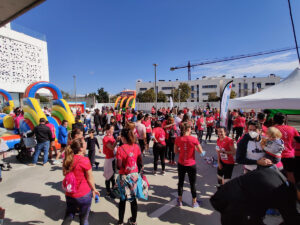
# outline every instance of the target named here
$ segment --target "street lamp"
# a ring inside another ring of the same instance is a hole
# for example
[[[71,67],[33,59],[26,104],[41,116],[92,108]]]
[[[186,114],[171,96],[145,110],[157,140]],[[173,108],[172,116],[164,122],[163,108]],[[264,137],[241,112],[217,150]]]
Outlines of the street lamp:
[[[178,91],[180,92],[178,92],[179,98],[178,96],[179,104],[179,108],[180,106],[180,93],[181,89],[179,87]]]
[[[157,117],[157,109],[158,111],[157,106],[157,91],[156,82],[157,72],[157,68],[158,64],[153,64],[154,68],[155,76],[154,88],[155,94],[155,101],[156,115]]]
[[[77,111],[77,101],[76,88],[76,75],[73,75],[74,83],[74,88],[75,102],[75,107]]]

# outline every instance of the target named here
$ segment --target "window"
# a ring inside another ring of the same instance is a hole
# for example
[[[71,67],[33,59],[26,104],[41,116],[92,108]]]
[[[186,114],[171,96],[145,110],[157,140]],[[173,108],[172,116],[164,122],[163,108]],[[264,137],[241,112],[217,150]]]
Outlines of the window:
[[[257,88],[260,89],[261,89],[261,83],[257,83]]]
[[[207,96],[211,93],[206,93],[208,92],[204,93],[206,92],[202,93],[202,96]]]
[[[248,83],[244,83],[244,89],[248,89]]]
[[[191,98],[194,98],[194,93],[191,93]]]
[[[237,85],[234,84],[232,84],[232,88],[233,88]]]
[[[265,86],[272,86],[276,84],[273,82],[269,83],[265,83]]]
[[[146,91],[148,89],[146,88],[140,88],[140,91]]]
[[[217,85],[202,85],[202,88],[217,88]]]
[[[191,91],[194,91],[194,86],[191,86]]]
[[[174,88],[172,87],[162,87],[162,90],[172,90]]]

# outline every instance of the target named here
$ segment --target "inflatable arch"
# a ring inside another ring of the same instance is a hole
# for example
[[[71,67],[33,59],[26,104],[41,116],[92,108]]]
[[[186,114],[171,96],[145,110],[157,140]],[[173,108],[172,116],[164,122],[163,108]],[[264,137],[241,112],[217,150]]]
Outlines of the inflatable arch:
[[[62,94],[58,87],[51,83],[44,81],[39,81],[41,82],[36,82],[28,86],[25,91],[24,96],[23,102],[24,104],[23,108],[24,112],[24,120],[20,125],[21,132],[25,132],[29,130],[33,130],[33,128],[39,124],[40,117],[46,119],[55,126],[57,133],[58,131],[58,127],[61,123],[63,119],[68,121],[68,129],[72,129],[72,125],[74,122],[74,117],[67,102],[63,99]],[[43,88],[47,89],[52,93],[53,97],[53,105],[51,113],[51,117],[46,117],[46,116],[41,108],[39,103],[35,96],[38,90]]]
[[[3,96],[5,100],[3,110],[4,113],[8,114],[12,111],[14,107],[14,103],[11,96],[8,92],[3,89],[0,89],[0,95],[2,95]]]
[[[136,91],[132,90],[126,90],[121,92],[119,97],[116,100],[114,107],[116,109],[120,108],[121,109],[125,107],[126,108],[135,108],[136,96]]]

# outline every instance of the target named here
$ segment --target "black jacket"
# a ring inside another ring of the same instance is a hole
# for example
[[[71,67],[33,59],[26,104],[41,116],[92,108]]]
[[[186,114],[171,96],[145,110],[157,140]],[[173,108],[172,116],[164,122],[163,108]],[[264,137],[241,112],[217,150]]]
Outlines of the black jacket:
[[[94,116],[94,123],[99,125],[100,123],[100,116],[97,112]]]
[[[88,138],[86,138],[87,145],[87,149],[90,151],[95,151],[95,147],[97,144],[98,149],[100,149],[100,147],[97,139],[95,136],[92,140],[89,136]]]
[[[283,175],[279,173],[279,171],[272,168],[263,167],[236,178],[230,181],[221,187],[210,200],[213,207],[222,214],[228,214],[240,212],[248,215],[252,215],[263,218],[267,209],[278,209],[286,225],[293,225],[300,224],[300,215],[297,211],[296,202],[296,191],[295,187],[287,182]]]
[[[37,143],[43,143],[47,141],[52,141],[52,133],[49,127],[48,128],[45,124],[41,124],[37,126],[34,129],[34,133],[36,137]]]

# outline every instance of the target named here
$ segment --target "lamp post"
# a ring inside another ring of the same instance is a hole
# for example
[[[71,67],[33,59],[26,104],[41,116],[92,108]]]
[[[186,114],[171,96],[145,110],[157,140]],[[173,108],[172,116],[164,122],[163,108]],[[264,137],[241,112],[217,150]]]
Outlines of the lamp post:
[[[180,93],[181,89],[179,87],[178,91],[180,91],[178,93],[179,97],[178,98],[179,102],[179,106],[177,107],[180,107]]]
[[[155,94],[155,101],[156,115],[157,117],[157,109],[158,111],[157,106],[157,91],[156,82],[157,72],[157,68],[158,64],[153,64],[154,68],[155,76],[154,88]]]
[[[77,110],[77,101],[76,88],[76,75],[73,75],[74,83],[74,88],[75,102],[75,107],[76,109],[74,110]]]

